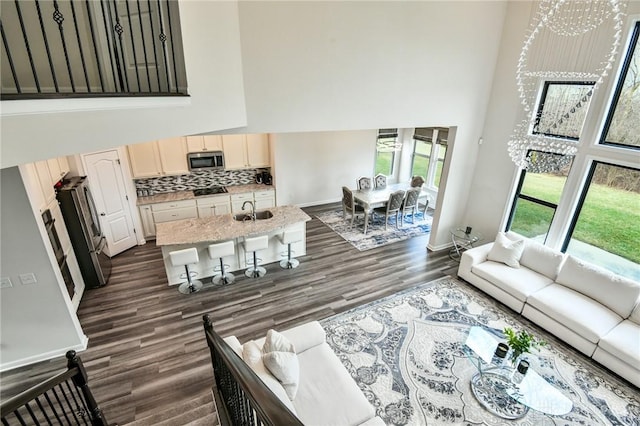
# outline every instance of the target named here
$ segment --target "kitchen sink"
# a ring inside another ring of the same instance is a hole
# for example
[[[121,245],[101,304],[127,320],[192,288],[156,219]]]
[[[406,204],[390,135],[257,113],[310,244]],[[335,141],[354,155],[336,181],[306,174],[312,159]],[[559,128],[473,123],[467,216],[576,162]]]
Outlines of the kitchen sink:
[[[261,211],[255,212],[255,219],[258,220],[263,220],[268,219],[273,217],[273,213],[271,211],[265,210],[266,211]],[[233,219],[237,221],[248,221],[252,220],[251,218],[251,214],[249,213],[240,213],[235,215],[234,214]]]

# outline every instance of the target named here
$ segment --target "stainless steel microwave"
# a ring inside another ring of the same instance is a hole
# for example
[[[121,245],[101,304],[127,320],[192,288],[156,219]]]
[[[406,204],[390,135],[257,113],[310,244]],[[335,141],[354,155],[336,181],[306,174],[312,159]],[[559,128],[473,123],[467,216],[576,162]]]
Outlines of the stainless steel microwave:
[[[205,170],[224,169],[224,155],[222,151],[207,151],[205,152],[188,153],[187,158],[188,166],[191,171]]]

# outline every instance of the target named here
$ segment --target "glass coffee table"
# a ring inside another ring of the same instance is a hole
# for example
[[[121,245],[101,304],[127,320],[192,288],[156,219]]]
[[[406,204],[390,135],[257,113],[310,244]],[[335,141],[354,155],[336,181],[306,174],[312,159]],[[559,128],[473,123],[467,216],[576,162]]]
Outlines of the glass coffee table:
[[[470,361],[474,364],[478,371],[471,379],[471,389],[475,397],[482,406],[496,416],[507,419],[519,419],[526,415],[530,408],[549,415],[563,415],[569,413],[573,407],[573,402],[534,371],[530,367],[518,385],[511,380],[515,369],[509,366],[498,366],[492,363],[494,352],[499,342],[495,337],[480,327],[471,327],[465,343],[465,350]]]

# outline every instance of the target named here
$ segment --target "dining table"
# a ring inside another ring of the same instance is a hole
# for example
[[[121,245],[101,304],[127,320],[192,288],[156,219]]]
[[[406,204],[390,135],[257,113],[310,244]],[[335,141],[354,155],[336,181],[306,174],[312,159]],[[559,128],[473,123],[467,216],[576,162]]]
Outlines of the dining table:
[[[390,194],[399,190],[406,191],[413,188],[409,182],[401,182],[403,183],[390,184],[380,188],[364,189],[356,189],[352,190],[354,202],[362,206],[365,212],[364,232],[366,235],[370,213],[374,208],[384,206],[388,201]],[[419,197],[420,198],[428,198],[429,194],[422,188]]]

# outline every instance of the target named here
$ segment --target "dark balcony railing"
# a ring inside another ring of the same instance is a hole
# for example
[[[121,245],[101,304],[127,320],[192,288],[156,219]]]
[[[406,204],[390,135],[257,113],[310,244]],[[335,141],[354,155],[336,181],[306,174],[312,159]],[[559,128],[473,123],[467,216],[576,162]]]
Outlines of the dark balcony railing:
[[[165,96],[188,95],[182,45],[178,4],[177,0],[2,0],[0,30],[2,38],[1,100],[99,96]]]
[[[105,426],[107,423],[89,388],[86,371],[80,358],[74,350],[66,353],[67,361],[67,370],[14,397],[2,402],[0,409],[1,422],[3,426],[16,425],[80,425]]]

